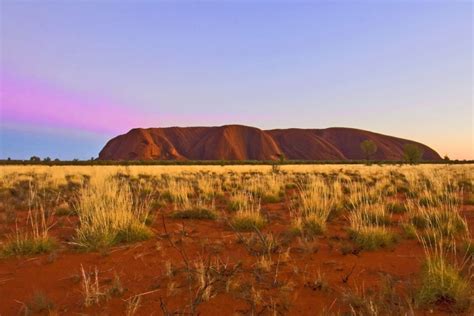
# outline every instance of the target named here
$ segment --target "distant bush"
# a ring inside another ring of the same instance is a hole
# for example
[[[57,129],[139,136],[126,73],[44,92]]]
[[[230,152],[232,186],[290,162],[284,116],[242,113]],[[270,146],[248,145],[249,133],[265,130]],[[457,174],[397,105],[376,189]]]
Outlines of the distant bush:
[[[421,159],[423,154],[423,151],[415,144],[405,144],[403,149],[404,153],[404,159],[407,163],[414,164],[418,163]]]
[[[377,145],[371,140],[364,140],[364,141],[360,143],[360,147],[365,157],[367,162],[371,159],[372,155],[376,153],[377,149]]]

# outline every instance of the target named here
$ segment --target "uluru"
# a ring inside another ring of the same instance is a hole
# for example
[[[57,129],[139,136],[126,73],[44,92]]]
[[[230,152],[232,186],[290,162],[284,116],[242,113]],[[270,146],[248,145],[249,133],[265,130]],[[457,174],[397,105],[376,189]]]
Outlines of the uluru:
[[[115,137],[108,142],[99,154],[99,160],[275,160],[282,156],[289,160],[318,160],[331,161],[360,160],[364,159],[364,155],[360,148],[360,143],[368,139],[376,144],[377,150],[372,159],[377,160],[395,161],[403,159],[403,149],[406,144],[416,144],[423,153],[422,160],[431,161],[441,160],[440,155],[434,150],[426,145],[414,141],[386,135],[359,129],[337,127],[322,129],[302,129],[298,128],[263,130],[254,127],[239,125],[225,125],[216,127],[177,127],[155,128],[135,128],[125,134]]]

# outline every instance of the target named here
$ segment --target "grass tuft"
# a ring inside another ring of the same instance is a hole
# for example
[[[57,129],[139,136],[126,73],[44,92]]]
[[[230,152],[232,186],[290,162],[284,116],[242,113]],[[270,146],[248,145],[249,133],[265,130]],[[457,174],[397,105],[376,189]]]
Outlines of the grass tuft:
[[[231,221],[231,225],[235,230],[242,231],[252,231],[256,229],[259,229],[265,226],[266,222],[261,213],[260,207],[261,209],[260,200],[256,201],[251,195],[248,195],[248,201],[245,208],[239,208],[234,216]]]
[[[394,202],[390,203],[389,202],[386,206],[386,210],[390,213],[395,214],[402,214],[406,213],[408,209],[404,203]]]
[[[418,238],[422,244],[426,255],[426,261],[423,267],[421,278],[421,285],[416,295],[416,300],[419,306],[440,305],[446,306],[454,312],[462,312],[467,310],[471,303],[472,290],[469,281],[472,277],[464,277],[462,274],[463,268],[467,261],[460,263],[456,258],[456,247],[446,248],[446,244],[452,243],[455,247],[455,239],[446,240],[442,234],[438,233],[432,235],[430,240],[419,234]],[[454,251],[451,256],[448,251]]]
[[[87,186],[82,187],[80,191],[79,198],[76,208],[79,216],[80,224],[76,231],[76,237],[75,242],[79,247],[91,250],[103,249],[124,242],[133,242],[145,240],[151,237],[152,233],[150,229],[146,226],[146,222],[148,215],[149,203],[149,199],[143,197],[139,192],[133,193],[127,183],[114,179],[99,178],[94,182]]]
[[[367,226],[357,230],[350,230],[350,236],[359,248],[366,250],[376,250],[380,248],[385,248],[394,245],[397,241],[396,235],[388,230],[384,227],[374,226]]]
[[[214,220],[218,217],[217,216],[216,212],[212,210],[201,208],[197,208],[199,209],[191,209],[178,211],[174,211],[171,215],[172,218],[181,219],[201,219]]]
[[[47,236],[45,237],[37,238],[27,235],[23,235],[17,234],[16,238],[11,238],[3,247],[0,252],[4,257],[13,256],[23,256],[34,255],[44,253],[48,253],[57,248],[57,242],[52,238]]]

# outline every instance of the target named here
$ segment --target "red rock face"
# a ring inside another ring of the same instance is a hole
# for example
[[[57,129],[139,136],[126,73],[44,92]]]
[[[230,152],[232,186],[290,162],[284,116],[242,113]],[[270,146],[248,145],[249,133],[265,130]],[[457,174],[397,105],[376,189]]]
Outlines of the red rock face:
[[[310,129],[290,129],[262,130],[252,127],[237,125],[227,125],[219,127],[174,127],[166,128],[132,129],[126,134],[118,136],[109,141],[99,154],[99,159],[104,160],[270,160],[277,159],[282,153],[287,159],[296,160],[360,160],[365,158],[360,148],[360,142],[369,139],[376,143],[378,150],[373,156],[373,160],[401,160],[403,156],[403,145],[408,144],[417,144],[423,152],[423,160],[440,160],[441,158],[437,152],[425,145],[412,141],[362,130],[346,128]]]

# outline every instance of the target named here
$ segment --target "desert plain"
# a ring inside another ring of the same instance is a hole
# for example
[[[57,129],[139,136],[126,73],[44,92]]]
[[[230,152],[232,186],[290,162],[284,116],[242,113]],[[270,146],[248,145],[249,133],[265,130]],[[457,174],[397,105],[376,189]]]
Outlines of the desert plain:
[[[141,166],[0,166],[0,315],[403,315],[472,315],[474,200],[474,166],[470,165],[423,164],[419,165],[371,165]]]

